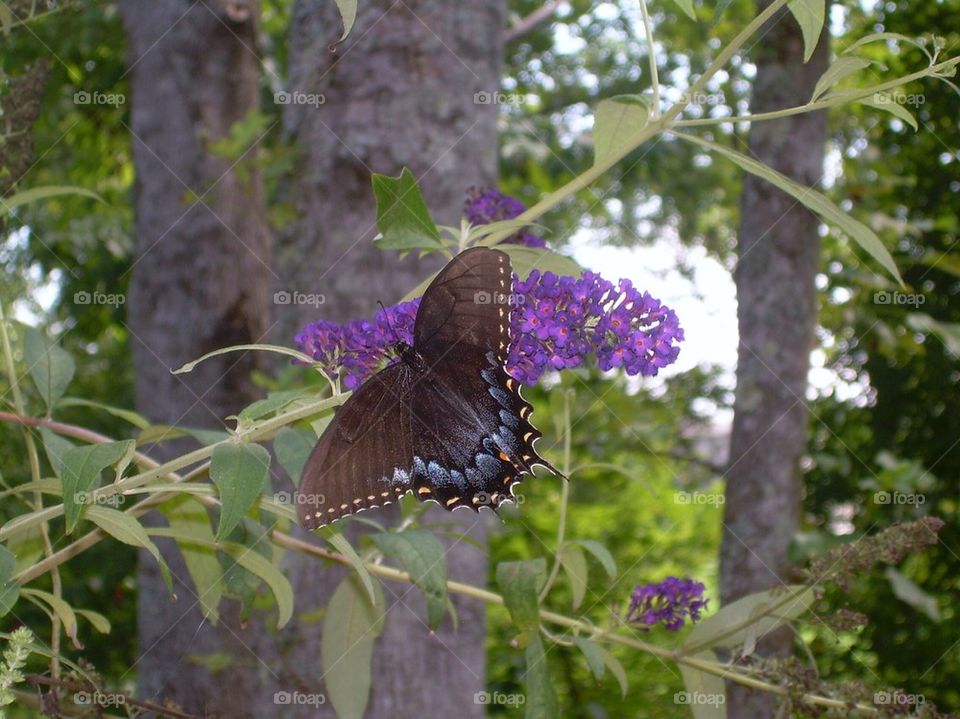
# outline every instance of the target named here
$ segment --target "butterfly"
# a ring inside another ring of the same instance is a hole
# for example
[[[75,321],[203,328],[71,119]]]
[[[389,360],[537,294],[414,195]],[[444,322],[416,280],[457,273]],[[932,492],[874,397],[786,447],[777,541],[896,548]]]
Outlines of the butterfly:
[[[424,292],[415,320],[413,346],[398,341],[393,348],[398,359],[361,385],[339,409],[307,459],[295,498],[302,524],[310,530],[359,511],[389,504],[410,492],[420,501],[432,500],[446,509],[496,507],[514,498],[513,488],[539,464],[561,476],[533,447],[541,434],[531,423],[532,406],[521,397],[519,383],[504,370],[512,339],[510,326],[512,271],[509,257],[501,251],[476,246],[459,254],[444,267]]]

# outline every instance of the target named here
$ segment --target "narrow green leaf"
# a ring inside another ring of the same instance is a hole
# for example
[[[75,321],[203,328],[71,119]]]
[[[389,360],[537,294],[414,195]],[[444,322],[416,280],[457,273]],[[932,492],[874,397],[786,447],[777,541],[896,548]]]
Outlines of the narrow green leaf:
[[[717,676],[683,664],[678,664],[684,681],[685,692],[677,698],[679,702],[688,705],[691,709],[694,719],[726,719],[726,706],[725,683],[723,679]],[[718,660],[711,650],[697,655],[698,658],[714,661]]]
[[[59,617],[62,623],[65,634],[76,644],[77,640],[77,620],[76,615],[73,609],[63,598],[42,590],[25,587],[21,589],[21,594],[25,597],[31,597],[44,603]]]
[[[187,569],[196,589],[196,594],[204,615],[215,626],[219,619],[219,605],[223,594],[221,565],[214,547],[215,539],[206,509],[198,503],[182,499],[173,510],[166,513],[170,528],[178,533],[177,542],[185,561]]]
[[[66,452],[74,447],[74,444],[68,440],[47,427],[40,427],[39,432],[41,436],[46,456],[55,474],[58,478],[62,478],[63,457]]]
[[[818,80],[815,86],[810,102],[814,102],[846,77],[873,64],[870,60],[857,57],[841,56],[832,63]]]
[[[525,710],[525,719],[554,719],[559,716],[559,710],[558,701],[547,663],[546,653],[540,633],[533,633],[530,638],[525,650],[526,668],[524,679],[526,693]]]
[[[910,579],[893,567],[887,567],[885,574],[896,597],[924,614],[937,624],[943,620],[936,597],[929,594]]]
[[[432,219],[415,177],[409,169],[403,168],[399,177],[394,178],[378,174],[373,175],[373,188],[376,199],[377,213],[376,223],[381,236],[373,243],[381,249],[390,250],[408,250],[418,248],[440,249],[444,247],[440,239],[439,231]]]
[[[12,608],[16,604],[20,591],[20,584],[12,580],[16,562],[16,556],[6,547],[0,544],[0,617],[5,616]]]
[[[361,558],[343,534],[337,530],[328,527],[322,536],[341,554],[347,559],[356,572],[371,601],[375,601],[375,584],[373,579]]]
[[[577,610],[581,605],[587,589],[587,577],[588,571],[586,559],[582,549],[574,544],[566,544],[561,548],[560,555],[561,565],[570,579],[573,598],[573,609]]]
[[[48,409],[52,409],[65,391],[75,372],[75,366],[72,356],[35,328],[25,325],[24,350],[24,358],[32,380]]]
[[[447,604],[447,567],[445,550],[440,541],[428,530],[413,528],[401,531],[370,535],[378,547],[384,554],[399,559],[404,568],[424,594],[427,612],[428,624],[431,629],[437,629],[444,616]]]
[[[859,99],[861,103],[877,109],[883,110],[891,114],[910,125],[916,131],[918,131],[918,123],[914,115],[905,107],[897,102],[889,93],[878,93],[873,96]]]
[[[593,131],[594,151],[594,164],[607,157],[626,144],[629,139],[637,134],[647,125],[649,118],[649,109],[644,99],[637,95],[619,95],[602,100],[596,108]]]
[[[160,567],[161,573],[168,588],[172,593],[173,587],[169,569],[163,557],[155,543],[149,537],[146,530],[132,515],[107,507],[95,505],[86,507],[85,517],[94,523],[104,531],[119,541],[129,545],[146,549],[157,561]]]
[[[583,654],[592,673],[598,681],[602,680],[606,668],[601,647],[595,641],[579,636],[572,639],[580,649]]]
[[[601,647],[600,651],[605,665],[615,677],[620,685],[622,698],[626,696],[629,686],[626,672],[622,664],[617,657],[607,650]]]
[[[611,580],[615,579],[617,575],[617,567],[615,559],[608,549],[602,544],[594,540],[576,540],[574,543],[578,544],[588,551],[602,566]]]
[[[356,575],[350,574],[338,585],[327,606],[321,642],[321,676],[327,688],[327,695],[339,719],[362,719],[366,711],[371,684],[371,666],[374,641],[381,634],[384,622],[385,606],[379,582],[375,587],[373,600],[365,592]]]
[[[274,439],[273,446],[278,462],[287,473],[293,482],[294,486],[299,486],[302,470],[309,456],[317,442],[317,435],[308,430],[290,427],[284,427],[279,431]]]
[[[848,54],[866,44],[881,41],[885,42],[891,40],[902,42],[912,45],[926,52],[924,45],[915,39],[902,34],[890,32],[883,32],[870,34],[860,38],[855,42],[845,48],[841,54]]]
[[[150,426],[150,422],[141,415],[134,411],[115,407],[86,399],[70,397],[63,397],[57,403],[57,408],[63,408],[81,406],[102,410],[127,422],[141,429],[145,429]]]
[[[804,41],[804,63],[808,62],[817,46],[824,26],[826,14],[826,0],[790,0],[788,7],[800,26]]]
[[[75,614],[89,621],[96,631],[103,634],[109,634],[111,631],[111,622],[103,615],[90,609],[76,609]]]
[[[52,197],[66,195],[79,195],[94,199],[100,202],[105,202],[98,194],[80,187],[70,186],[43,186],[21,191],[4,198],[0,206],[0,217],[8,215],[14,208],[27,204]]]
[[[152,425],[138,434],[136,441],[139,446],[158,443],[186,436],[190,436],[205,447],[230,438],[230,433],[219,430],[212,430],[184,427],[175,427],[167,425]]]
[[[692,0],[673,0],[689,18],[695,21],[697,20],[695,9]]]
[[[267,397],[256,401],[240,411],[238,418],[241,424],[249,424],[255,420],[272,415],[295,400],[304,396],[303,390],[286,390],[282,391],[269,393]]]
[[[213,357],[237,351],[266,351],[292,357],[302,361],[311,366],[315,361],[312,357],[291,348],[272,344],[253,343],[230,346],[211,351],[171,372],[174,374],[190,373],[199,364]]]
[[[282,572],[273,565],[270,560],[249,547],[231,542],[224,542],[219,546],[226,552],[232,556],[240,566],[261,578],[270,588],[277,602],[278,610],[278,629],[286,625],[292,616],[294,604],[292,585]]]
[[[63,453],[61,466],[63,489],[63,502],[67,534],[72,533],[79,519],[82,507],[90,498],[88,493],[96,487],[102,471],[108,467],[119,463],[128,456],[134,443],[131,439],[120,442],[115,442],[73,447]]]
[[[851,237],[869,254],[875,259],[903,286],[903,281],[892,257],[877,235],[865,225],[849,216],[829,200],[826,196],[814,189],[803,186],[778,172],[740,153],[718,144],[693,135],[672,131],[678,137],[723,155],[747,171],[766,180],[793,197],[820,216],[826,221],[833,224]]]
[[[340,13],[344,28],[341,36],[336,44],[342,42],[349,34],[355,22],[358,6],[357,0],[335,0],[337,6]]]
[[[507,608],[515,625],[529,636],[537,635],[539,630],[539,602],[538,593],[546,578],[546,561],[542,558],[534,560],[498,563],[496,570],[496,582],[501,591]]]
[[[270,465],[270,454],[263,446],[251,443],[229,443],[216,446],[212,455],[209,475],[218,490],[221,502],[221,508],[216,537],[220,540],[227,536],[237,525],[263,493]]]

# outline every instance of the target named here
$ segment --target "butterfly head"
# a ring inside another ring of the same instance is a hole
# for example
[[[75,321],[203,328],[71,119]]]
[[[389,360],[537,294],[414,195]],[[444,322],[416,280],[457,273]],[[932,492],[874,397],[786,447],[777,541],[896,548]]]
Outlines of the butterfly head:
[[[393,346],[393,350],[396,356],[398,356],[404,364],[414,369],[421,370],[426,370],[426,365],[421,355],[410,345],[403,341],[398,341]]]

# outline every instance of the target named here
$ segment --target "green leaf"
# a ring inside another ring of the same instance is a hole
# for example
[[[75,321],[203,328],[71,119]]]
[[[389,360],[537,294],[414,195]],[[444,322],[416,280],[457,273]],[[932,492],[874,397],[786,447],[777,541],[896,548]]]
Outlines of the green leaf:
[[[684,703],[690,706],[694,719],[726,719],[726,706],[725,683],[723,679],[717,676],[683,664],[679,665],[685,688]],[[696,657],[716,662],[716,655],[711,651],[699,653]]]
[[[895,596],[915,609],[924,613],[933,621],[938,623],[942,621],[942,617],[936,598],[926,592],[914,582],[893,567],[887,567],[885,575],[890,583],[893,592]]]
[[[325,539],[342,555],[347,559],[356,572],[371,601],[375,601],[375,583],[364,563],[353,547],[340,531],[328,527],[324,534]]]
[[[844,78],[873,64],[871,60],[864,59],[859,57],[841,56],[832,63],[818,80],[811,97],[810,102],[814,102]]]
[[[321,642],[321,676],[327,688],[327,695],[339,719],[362,719],[366,711],[371,684],[371,665],[374,642],[383,630],[385,605],[379,584],[375,585],[374,598],[370,599],[362,587],[356,575],[350,574],[338,585],[327,606]]]
[[[907,43],[921,49],[926,53],[926,49],[922,43],[920,43],[915,39],[898,33],[888,32],[882,32],[880,33],[874,33],[860,38],[842,51],[842,54],[848,54],[866,44],[881,41],[895,40],[895,41]]]
[[[617,575],[617,567],[615,559],[607,548],[602,544],[594,540],[576,540],[572,543],[578,544],[588,551],[603,567],[611,580],[615,579]]]
[[[43,186],[21,191],[5,198],[0,205],[0,217],[10,214],[13,209],[22,205],[57,196],[68,195],[79,195],[91,198],[101,202],[105,202],[98,194],[80,187],[72,186]]]
[[[269,393],[267,397],[256,401],[246,407],[239,413],[238,418],[241,424],[247,425],[258,419],[272,415],[295,400],[304,396],[303,390],[287,390]]]
[[[302,470],[309,456],[317,442],[317,437],[312,431],[290,427],[284,427],[277,434],[273,442],[274,451],[278,462],[290,477],[295,486],[299,486]]]
[[[526,669],[524,680],[526,692],[525,711],[525,719],[554,719],[559,716],[559,709],[557,697],[549,672],[544,645],[540,633],[533,633],[525,649]]]
[[[262,494],[264,490],[270,465],[270,454],[263,446],[251,443],[227,443],[214,448],[209,473],[211,479],[217,487],[221,502],[220,518],[216,535],[218,540],[223,539],[233,530]]]
[[[172,594],[173,587],[169,569],[163,557],[155,543],[149,537],[145,529],[132,515],[108,507],[92,505],[86,508],[85,517],[94,523],[104,531],[119,541],[132,546],[144,548],[157,560],[164,580]]]
[[[603,656],[602,649],[597,643],[590,639],[577,636],[572,639],[580,649],[583,654],[592,673],[598,681],[602,680],[606,667]]]
[[[683,649],[715,647],[735,648],[743,645],[751,637],[762,637],[785,623],[797,618],[809,610],[815,598],[813,589],[802,585],[791,585],[748,595],[722,607],[719,611],[694,626],[683,643]]]
[[[74,447],[73,443],[63,437],[47,427],[40,427],[39,430],[43,443],[45,453],[52,468],[55,474],[58,478],[62,478],[63,457],[66,452]]]
[[[30,375],[47,408],[51,410],[65,391],[75,372],[75,366],[72,356],[35,328],[26,325],[24,343],[24,358]]]
[[[21,589],[22,596],[41,601],[49,607],[61,620],[65,634],[77,645],[77,620],[76,615],[73,609],[63,598],[42,590],[27,587]]]
[[[893,96],[887,93],[877,93],[872,97],[862,98],[858,101],[861,103],[877,109],[883,110],[891,114],[910,125],[916,131],[918,131],[918,124],[914,115],[907,109],[896,101]]]
[[[892,256],[874,232],[865,225],[849,216],[829,200],[826,196],[814,189],[806,187],[790,179],[778,172],[740,153],[718,144],[693,135],[672,131],[678,137],[723,155],[747,171],[766,180],[793,197],[820,216],[826,221],[835,225],[851,237],[869,254],[888,270],[902,287],[903,282]]]
[[[582,549],[578,546],[573,544],[564,544],[560,552],[560,561],[563,568],[570,579],[573,596],[573,609],[577,610],[581,605],[587,589],[587,577],[588,571],[586,559]]]
[[[75,614],[89,621],[96,631],[103,634],[109,634],[111,631],[111,624],[105,616],[92,610],[86,609],[76,609]]]
[[[377,211],[376,225],[382,236],[373,242],[378,248],[386,250],[408,250],[418,248],[440,249],[444,247],[440,239],[439,231],[431,217],[414,175],[407,168],[403,168],[399,177],[394,178],[378,174],[373,175],[373,188],[376,199]]]
[[[620,685],[622,698],[626,696],[629,686],[626,672],[622,664],[615,655],[603,648],[600,648],[605,666],[608,668],[615,677]]]
[[[804,41],[804,63],[808,62],[816,48],[820,38],[825,21],[826,0],[790,0],[788,7],[800,26]]]
[[[413,528],[402,531],[371,535],[379,549],[385,554],[399,559],[404,568],[410,575],[413,581],[423,592],[426,604],[428,623],[431,629],[437,629],[444,616],[447,604],[447,568],[445,550],[440,541],[430,532],[426,530]]]
[[[206,509],[198,503],[182,499],[173,510],[166,513],[170,528],[178,533],[177,542],[185,561],[187,569],[196,589],[196,594],[204,615],[215,626],[219,619],[219,605],[223,594],[222,579],[223,571],[214,546],[215,540]]]
[[[619,95],[602,100],[596,108],[593,131],[594,151],[594,164],[613,154],[646,126],[649,119],[649,109],[645,99],[638,95]]]
[[[288,347],[277,345],[258,343],[228,346],[211,351],[171,372],[174,374],[190,373],[199,364],[213,357],[233,352],[261,351],[270,352],[292,357],[310,365],[314,364],[315,360],[311,357],[303,353]]]
[[[150,422],[141,415],[134,411],[115,407],[89,400],[78,398],[68,397],[64,397],[57,402],[57,408],[63,408],[81,406],[99,409],[119,418],[141,429],[145,429],[150,426]]]
[[[529,636],[537,636],[539,629],[539,602],[538,593],[546,578],[546,560],[541,558],[535,560],[507,562],[500,562],[496,569],[496,581],[515,626]]]
[[[342,35],[334,46],[334,48],[348,36],[355,22],[358,6],[357,0],[335,0],[337,6],[340,13],[344,28]]]
[[[219,546],[226,552],[232,556],[240,566],[262,579],[270,588],[277,602],[278,610],[278,629],[286,625],[292,616],[294,604],[293,589],[288,579],[264,556],[247,546],[230,542],[224,542]]]
[[[20,584],[12,580],[16,562],[16,556],[6,547],[0,544],[0,617],[5,616],[12,608],[16,604],[20,591]]]
[[[86,445],[70,448],[63,453],[61,466],[63,489],[63,502],[67,534],[72,533],[79,519],[84,503],[90,499],[88,493],[95,488],[100,478],[101,472],[108,467],[119,463],[130,455],[131,447],[135,446],[132,440]]]
[[[697,19],[694,6],[692,0],[674,0],[675,4],[679,6],[682,11],[691,19],[696,21]]]
[[[139,446],[167,441],[186,436],[192,437],[205,447],[230,438],[230,433],[223,431],[164,425],[152,425],[138,434],[136,441]]]

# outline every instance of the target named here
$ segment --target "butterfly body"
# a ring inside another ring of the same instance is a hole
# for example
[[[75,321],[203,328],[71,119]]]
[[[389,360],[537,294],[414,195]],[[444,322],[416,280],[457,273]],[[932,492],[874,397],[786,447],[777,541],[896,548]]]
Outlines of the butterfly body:
[[[504,367],[510,342],[509,306],[491,300],[508,296],[512,277],[508,256],[496,250],[475,247],[458,255],[441,271],[425,292],[415,322],[413,346],[399,341],[394,347],[398,360],[367,380],[336,413],[307,461],[296,498],[302,524],[311,529],[364,509],[387,505],[409,491],[420,501],[434,500],[446,509],[495,507],[513,498],[513,487],[538,464],[555,471],[533,448],[540,435],[529,420],[533,408],[521,397],[519,383],[508,375]]]

